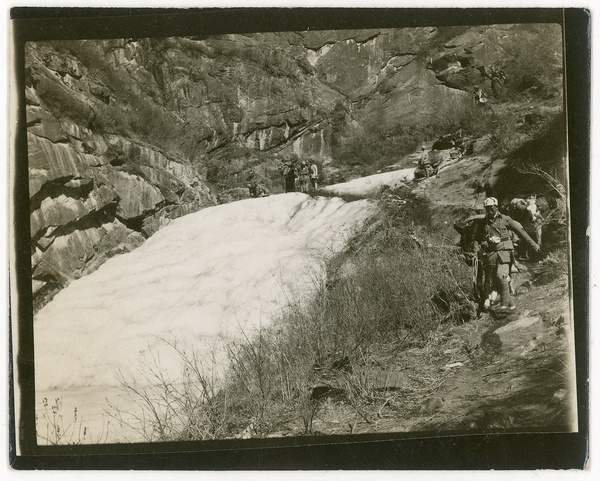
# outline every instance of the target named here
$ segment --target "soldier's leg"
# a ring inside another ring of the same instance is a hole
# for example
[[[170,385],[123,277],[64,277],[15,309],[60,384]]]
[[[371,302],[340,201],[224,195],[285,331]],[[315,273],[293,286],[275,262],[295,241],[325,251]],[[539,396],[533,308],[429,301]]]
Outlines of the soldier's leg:
[[[491,307],[491,303],[490,296],[494,287],[495,281],[494,282],[495,274],[495,266],[486,262],[482,271],[482,282],[481,297],[485,307]]]
[[[503,264],[498,264],[496,272],[496,280],[501,300],[501,308],[506,308],[514,306],[514,301],[510,293],[509,285],[510,273],[510,263],[505,263]]]
[[[489,289],[486,289],[486,279],[485,270],[483,264],[477,261],[475,268],[477,269],[476,276],[476,290],[475,295],[478,306],[480,312],[484,310],[485,306],[485,301],[489,295]]]

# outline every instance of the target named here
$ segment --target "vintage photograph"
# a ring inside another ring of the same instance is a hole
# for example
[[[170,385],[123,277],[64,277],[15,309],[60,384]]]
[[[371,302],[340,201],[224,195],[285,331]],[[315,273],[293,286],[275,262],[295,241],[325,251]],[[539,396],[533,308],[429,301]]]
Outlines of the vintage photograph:
[[[564,37],[561,23],[531,22],[400,27],[230,32],[161,36],[35,40],[23,44],[30,247],[35,441],[38,446],[73,446],[167,442],[249,440],[392,434],[574,433],[578,430],[570,224]],[[18,398],[22,382],[14,386]]]

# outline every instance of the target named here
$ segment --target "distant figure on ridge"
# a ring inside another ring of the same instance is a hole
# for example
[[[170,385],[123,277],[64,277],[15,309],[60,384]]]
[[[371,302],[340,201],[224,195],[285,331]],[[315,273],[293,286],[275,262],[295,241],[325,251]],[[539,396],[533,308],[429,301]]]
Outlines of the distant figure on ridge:
[[[313,160],[309,161],[310,178],[311,186],[313,191],[317,190],[318,188],[318,168],[316,164]]]
[[[287,160],[288,161],[284,164],[283,173],[285,181],[285,189],[286,193],[295,192],[295,183],[296,175],[297,171],[296,164],[297,159],[292,157]]]
[[[482,90],[481,87],[480,87],[476,85],[474,88],[474,92],[473,94],[475,102],[476,103],[480,105],[484,105],[487,103],[487,99],[486,99]]]
[[[493,94],[496,99],[501,99],[504,94],[504,88],[507,80],[504,71],[499,68],[491,67],[489,76],[491,79],[491,86]]]
[[[254,179],[247,185],[250,194],[252,198],[265,197],[270,194],[267,188],[259,181]]]
[[[434,171],[431,164],[429,157],[429,152],[427,152],[425,145],[421,145],[421,156],[418,163],[420,169],[424,172],[426,177],[428,178],[432,175]]]
[[[309,168],[305,161],[301,161],[298,173],[298,176],[300,187],[301,192],[308,193],[309,188],[310,174]]]

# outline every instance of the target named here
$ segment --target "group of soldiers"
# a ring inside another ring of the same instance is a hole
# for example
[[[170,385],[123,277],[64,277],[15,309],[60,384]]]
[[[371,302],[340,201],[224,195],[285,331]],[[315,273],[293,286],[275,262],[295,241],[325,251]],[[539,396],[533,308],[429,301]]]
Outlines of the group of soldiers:
[[[317,164],[312,160],[298,162],[297,156],[294,155],[287,158],[280,167],[280,171],[284,178],[284,182],[285,192],[296,192],[297,190],[304,193],[317,190],[319,176]],[[256,179],[256,175],[252,174],[247,178],[248,182],[247,187],[252,198],[268,196],[270,193],[263,183]]]
[[[542,217],[539,211],[536,196],[532,195],[524,199],[514,198],[507,207],[510,216],[500,212],[496,197],[487,197],[484,202],[485,214],[475,215],[460,223],[455,223],[454,227],[461,235],[461,246],[468,264],[473,267],[473,284],[480,311],[484,311],[491,307],[491,303],[498,295],[500,300],[498,311],[510,312],[516,309],[511,281],[511,275],[516,267],[515,251],[518,247],[520,255],[527,258],[535,257],[541,248],[541,234]],[[297,183],[301,192],[307,193],[310,187],[315,191],[318,186],[318,169],[313,161],[305,162],[291,156],[282,163],[281,171],[285,179],[285,192],[295,192]],[[269,195],[268,190],[259,182],[254,180],[247,185],[253,198]],[[427,171],[427,177],[432,173],[426,168],[431,166],[423,155],[422,162]],[[519,240],[523,240],[527,245],[520,244]],[[423,154],[427,152],[423,146]]]
[[[487,197],[484,202],[486,214],[472,217],[460,224],[455,224],[455,228],[461,235],[462,248],[465,253],[467,261],[473,268],[473,281],[480,312],[489,309],[495,297],[494,292],[499,295],[500,301],[499,312],[509,312],[516,309],[511,281],[511,275],[515,267],[515,247],[519,242],[519,238],[526,242],[531,251],[538,253],[541,248],[541,232],[533,234],[534,239],[527,232],[521,224],[508,215],[500,213],[497,199],[493,197]],[[537,223],[541,219],[538,214]],[[531,208],[528,212],[535,210]]]
[[[296,157],[290,157],[284,163],[282,169],[282,173],[284,177],[285,187],[285,192],[295,192],[298,184],[299,192],[308,193],[309,191],[309,186],[314,192],[318,187],[318,168],[314,161],[310,160],[308,162],[304,161],[300,161],[299,163]]]

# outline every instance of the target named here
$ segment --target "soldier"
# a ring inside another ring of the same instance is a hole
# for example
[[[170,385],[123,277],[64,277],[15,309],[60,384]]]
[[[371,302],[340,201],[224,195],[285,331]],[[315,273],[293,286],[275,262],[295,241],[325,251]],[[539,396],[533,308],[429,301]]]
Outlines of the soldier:
[[[419,164],[420,169],[424,172],[426,177],[430,177],[433,173],[433,169],[430,162],[429,158],[429,154],[426,149],[426,145],[421,145],[421,156],[419,160]]]
[[[318,187],[318,168],[316,164],[313,160],[310,160],[309,163],[310,176],[310,180],[312,188],[313,191],[317,189]]]
[[[500,311],[514,310],[516,306],[509,287],[511,268],[514,263],[514,246],[511,232],[513,232],[528,243],[537,253],[541,248],[524,230],[521,226],[510,217],[499,212],[497,199],[492,196],[484,200],[486,216],[478,221],[481,228],[477,229],[477,233],[473,249],[474,253],[480,253],[483,261],[485,291],[489,291],[489,286],[493,285],[500,295]]]
[[[474,100],[476,104],[480,105],[484,105],[487,103],[487,99],[486,99],[482,90],[481,87],[480,87],[476,85],[474,88],[473,95]]]
[[[284,166],[283,172],[285,181],[285,187],[286,193],[295,192],[296,167],[295,163],[296,161],[295,159],[291,159],[286,162]]]
[[[298,172],[298,178],[301,192],[308,193],[310,177],[310,173],[309,168],[305,161],[301,161],[300,166]]]
[[[252,180],[247,186],[249,190],[251,197],[256,198],[261,197],[265,197],[269,195],[268,189],[260,181]]]

